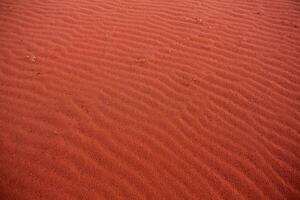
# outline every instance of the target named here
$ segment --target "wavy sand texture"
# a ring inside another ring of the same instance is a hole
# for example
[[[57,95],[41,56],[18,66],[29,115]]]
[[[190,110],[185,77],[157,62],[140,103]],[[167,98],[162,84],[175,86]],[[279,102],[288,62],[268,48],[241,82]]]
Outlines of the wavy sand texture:
[[[2,199],[211,199],[300,199],[300,1],[293,0],[116,0],[0,0],[0,7],[0,191]]]

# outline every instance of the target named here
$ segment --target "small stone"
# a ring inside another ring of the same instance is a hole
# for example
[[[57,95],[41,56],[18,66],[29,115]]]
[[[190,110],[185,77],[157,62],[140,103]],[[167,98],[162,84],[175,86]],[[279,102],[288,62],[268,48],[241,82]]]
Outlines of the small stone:
[[[35,63],[37,58],[35,56],[31,56],[27,55],[26,58],[31,62]]]
[[[182,18],[186,21],[190,21],[190,18],[186,17],[184,17]]]
[[[147,63],[147,59],[143,58],[139,58],[134,61],[139,64],[143,64]]]
[[[195,21],[196,19],[196,23],[202,23],[204,21],[200,18],[196,18]]]

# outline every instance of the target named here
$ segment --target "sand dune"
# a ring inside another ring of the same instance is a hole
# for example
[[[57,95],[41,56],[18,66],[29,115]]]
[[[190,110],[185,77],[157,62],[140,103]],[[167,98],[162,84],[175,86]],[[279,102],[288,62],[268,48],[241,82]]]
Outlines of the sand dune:
[[[173,0],[42,0],[0,0],[0,193],[1,199],[191,199],[300,199],[300,2],[293,0]]]

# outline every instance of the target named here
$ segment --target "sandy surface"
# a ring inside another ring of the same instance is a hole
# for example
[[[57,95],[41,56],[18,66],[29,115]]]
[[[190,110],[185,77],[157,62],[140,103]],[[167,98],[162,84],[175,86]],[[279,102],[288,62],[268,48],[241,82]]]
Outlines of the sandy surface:
[[[0,0],[0,197],[5,200],[18,199],[165,199],[202,199],[206,200],[229,199],[300,199],[300,1],[292,0],[89,0]]]

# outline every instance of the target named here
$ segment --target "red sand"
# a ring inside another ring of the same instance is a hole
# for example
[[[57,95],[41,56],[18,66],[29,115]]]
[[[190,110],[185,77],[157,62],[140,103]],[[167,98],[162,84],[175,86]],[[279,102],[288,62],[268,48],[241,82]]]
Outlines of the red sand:
[[[300,1],[293,0],[59,0],[0,0],[0,7],[0,153],[1,199],[189,199],[300,199]]]

